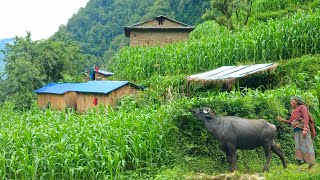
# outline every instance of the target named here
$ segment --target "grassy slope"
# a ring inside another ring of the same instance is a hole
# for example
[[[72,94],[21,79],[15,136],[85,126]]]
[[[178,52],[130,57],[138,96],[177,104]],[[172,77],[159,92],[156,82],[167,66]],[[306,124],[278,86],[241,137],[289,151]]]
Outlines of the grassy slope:
[[[164,120],[169,121],[174,117],[173,111],[174,107],[165,107],[160,111],[150,108],[142,112],[134,103],[132,107],[119,109],[113,116],[104,114],[97,116],[93,114],[88,114],[85,118],[66,114],[56,114],[49,111],[45,111],[48,115],[36,112],[34,117],[33,114],[15,115],[14,121],[5,122],[13,117],[3,114],[2,125],[2,131],[8,133],[1,136],[10,142],[0,147],[7,153],[2,155],[1,164],[4,170],[12,170],[12,177],[17,174],[21,177],[31,178],[30,174],[26,166],[36,162],[32,158],[39,158],[42,165],[38,168],[44,168],[42,172],[47,172],[46,163],[50,165],[59,162],[63,163],[66,172],[62,172],[61,176],[66,178],[69,172],[72,178],[71,172],[76,172],[77,177],[81,176],[81,172],[89,177],[97,177],[95,173],[100,173],[101,177],[109,175],[105,165],[98,166],[94,163],[97,158],[99,163],[104,162],[112,162],[114,161],[102,160],[94,156],[100,155],[102,158],[113,155],[110,159],[116,159],[117,153],[107,152],[110,150],[117,152],[122,152],[128,161],[126,166],[120,164],[120,168],[111,163],[110,166],[110,172],[115,171],[122,173],[122,169],[131,169],[137,172],[131,172],[125,179],[150,179],[154,177],[148,171],[152,164],[161,163],[161,166],[155,165],[155,168],[160,168],[159,173],[155,175],[155,179],[180,179],[184,178],[195,179],[213,179],[221,173],[226,172],[228,167],[223,157],[219,157],[218,161],[211,156],[185,155],[173,165],[169,163],[167,159],[174,159],[166,147],[167,142],[163,141],[155,141],[159,138],[152,136],[167,133],[162,136],[166,137],[174,131],[166,132],[160,129],[165,127],[158,123],[164,123]],[[252,154],[250,150],[248,153],[239,152],[239,164],[240,170],[234,175],[229,173],[228,175],[237,177],[247,173],[255,175],[257,171],[259,176],[265,176],[270,179],[300,179],[310,176],[315,177],[319,176],[320,169],[317,167],[311,171],[306,171],[294,165],[289,165],[288,170],[282,170],[277,158],[273,157],[270,165],[271,171],[265,174],[261,173],[262,166],[264,159],[257,155],[260,151]],[[29,163],[21,163],[20,160],[27,162],[22,159],[27,157],[23,153],[28,152],[31,145],[37,147],[30,155]],[[18,158],[11,161],[16,163],[4,162],[15,156],[10,155],[16,151],[10,151],[10,147],[19,149],[17,156]],[[141,145],[156,143],[156,147],[152,152],[148,148],[152,147],[148,145],[145,149],[141,148],[139,142],[146,142]],[[245,101],[235,100],[225,105],[232,108]],[[82,145],[80,152],[74,153],[75,149],[67,149],[73,146]],[[137,129],[135,126],[146,127],[146,132],[136,133]],[[53,157],[39,157],[38,151],[49,152],[44,154]],[[78,162],[85,162],[83,169],[79,168]],[[131,138],[135,137],[144,139],[133,142]],[[37,136],[27,135],[27,131],[37,134]],[[99,144],[94,143],[105,142],[104,148]],[[32,144],[33,138],[37,139],[36,144]],[[139,170],[146,172],[143,176],[140,174]],[[125,121],[119,124],[119,118]],[[246,160],[254,158],[254,160],[249,162]],[[251,107],[245,107],[244,112]],[[128,135],[123,136],[119,136],[120,133]],[[150,162],[145,159],[155,159]],[[69,128],[74,126],[77,127],[70,130]],[[53,167],[60,171],[60,167]],[[121,137],[126,137],[129,139],[121,139]],[[149,155],[148,157],[141,157],[139,156]],[[73,135],[76,139],[70,139]],[[68,155],[73,157],[66,159]],[[126,132],[121,131],[126,128]],[[207,138],[205,134],[202,138]],[[25,138],[21,142],[21,137]],[[82,157],[81,161],[77,157]],[[13,165],[10,167],[5,167],[8,165]],[[113,177],[118,177],[116,173]],[[38,123],[44,127],[38,126]],[[160,154],[165,152],[166,155]],[[49,177],[50,172],[46,175]],[[149,98],[146,102],[150,102]],[[137,151],[136,155],[133,151]],[[22,176],[24,172],[26,176]],[[24,117],[25,121],[21,120]],[[7,175],[4,177],[11,177]]]
[[[269,172],[264,173],[260,171],[248,173],[248,172],[242,170],[232,173],[227,172],[225,173],[217,173],[211,172],[204,173],[200,171],[196,172],[184,167],[178,166],[171,169],[168,169],[159,174],[155,179],[170,179],[174,180],[183,179],[197,180],[202,179],[228,179],[226,178],[233,179],[257,179],[263,177],[268,180],[268,179],[273,180],[275,179],[280,180],[289,180],[287,179],[294,180],[313,179],[315,180],[320,178],[320,167],[317,166],[310,170],[307,169],[307,165],[298,166],[290,164],[286,170],[281,166],[270,166]],[[207,163],[205,160],[203,163]]]

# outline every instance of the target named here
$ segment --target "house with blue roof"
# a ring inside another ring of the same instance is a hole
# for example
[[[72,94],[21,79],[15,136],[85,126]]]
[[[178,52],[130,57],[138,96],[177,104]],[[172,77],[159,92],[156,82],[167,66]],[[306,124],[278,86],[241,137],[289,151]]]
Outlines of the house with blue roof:
[[[129,82],[130,81],[89,81],[87,82],[78,84],[77,89],[76,87],[77,97],[77,111],[80,112],[84,112],[86,111],[90,108],[92,108],[100,104],[105,105],[111,106],[115,106],[118,99],[124,96],[136,94],[140,89],[141,91],[141,87],[138,86]]]
[[[38,104],[39,108],[48,107],[49,105],[52,109],[59,110],[63,110],[69,107],[75,108],[79,112],[85,112],[89,109],[101,104],[104,105],[114,106],[119,98],[128,95],[133,95],[137,93],[142,88],[138,86],[127,81],[90,81],[83,83],[51,83],[41,88],[34,91],[37,95],[38,99]]]

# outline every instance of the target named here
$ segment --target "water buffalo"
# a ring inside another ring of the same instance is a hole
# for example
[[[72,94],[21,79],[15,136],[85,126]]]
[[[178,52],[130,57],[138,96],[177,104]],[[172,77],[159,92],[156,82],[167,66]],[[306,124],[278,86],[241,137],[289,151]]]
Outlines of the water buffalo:
[[[215,116],[211,109],[206,107],[202,107],[200,108],[195,108],[191,110],[194,116],[203,121],[208,132],[212,134],[218,141],[221,149],[226,153],[227,159],[230,166],[230,171],[233,171],[237,169],[236,154],[236,149],[253,149],[262,146],[264,149],[266,158],[266,162],[264,166],[263,171],[268,171],[268,166],[272,151],[279,156],[285,169],[287,166],[282,151],[276,147],[275,143],[274,138],[276,134],[276,126],[262,119],[256,120],[251,120],[232,116],[228,116],[222,117]]]

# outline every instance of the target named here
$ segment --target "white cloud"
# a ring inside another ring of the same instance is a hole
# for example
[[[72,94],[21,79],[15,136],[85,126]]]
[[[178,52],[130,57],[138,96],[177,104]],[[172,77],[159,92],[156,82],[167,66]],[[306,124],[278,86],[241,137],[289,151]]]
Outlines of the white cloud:
[[[61,24],[66,24],[73,14],[77,13],[80,7],[84,7],[89,0],[0,0],[0,39],[4,38],[8,38],[16,36],[26,36],[26,31],[30,31],[32,36],[31,37],[33,40],[46,39],[48,38],[56,32]]]

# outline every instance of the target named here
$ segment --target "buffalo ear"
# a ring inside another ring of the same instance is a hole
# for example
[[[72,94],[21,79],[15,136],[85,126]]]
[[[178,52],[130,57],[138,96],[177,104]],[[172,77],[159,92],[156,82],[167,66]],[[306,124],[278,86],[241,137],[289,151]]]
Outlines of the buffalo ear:
[[[205,115],[205,117],[207,120],[212,119],[213,119],[210,115],[206,114],[208,115]]]

